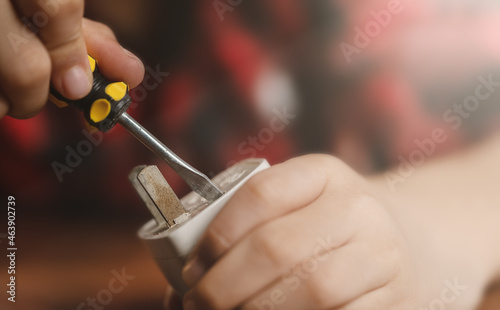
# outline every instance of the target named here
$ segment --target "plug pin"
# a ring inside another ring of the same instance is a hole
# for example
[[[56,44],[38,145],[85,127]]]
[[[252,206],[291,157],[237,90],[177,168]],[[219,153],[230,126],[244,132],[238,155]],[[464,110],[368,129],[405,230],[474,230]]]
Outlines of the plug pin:
[[[157,167],[158,166],[138,166],[131,171],[129,178],[137,192],[148,208],[157,222],[159,227],[171,227],[186,218],[186,212],[182,204],[174,192]]]

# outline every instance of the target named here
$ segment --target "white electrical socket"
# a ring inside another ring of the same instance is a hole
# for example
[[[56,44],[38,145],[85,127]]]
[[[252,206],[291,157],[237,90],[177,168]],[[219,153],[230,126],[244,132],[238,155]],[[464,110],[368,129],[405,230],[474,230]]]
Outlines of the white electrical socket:
[[[210,223],[237,190],[255,174],[270,167],[266,159],[247,159],[229,168],[212,179],[212,181],[225,193],[219,199],[210,203],[196,193],[191,192],[180,200],[186,212],[172,221],[175,225],[159,225],[157,220],[153,219],[145,224],[139,231],[139,236],[146,244],[160,269],[174,289],[182,295],[190,289],[182,279],[182,270],[189,255]]]

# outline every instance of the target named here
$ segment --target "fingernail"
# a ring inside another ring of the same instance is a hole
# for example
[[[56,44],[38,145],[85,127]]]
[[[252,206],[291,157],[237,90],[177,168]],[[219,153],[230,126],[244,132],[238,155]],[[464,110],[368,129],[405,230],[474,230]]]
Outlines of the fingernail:
[[[74,100],[80,99],[88,95],[91,90],[92,85],[88,75],[85,69],[80,66],[74,66],[67,71],[64,75],[62,81],[62,85],[66,98]]]
[[[188,286],[192,286],[197,283],[200,278],[202,277],[206,270],[204,265],[200,258],[196,255],[194,258],[189,261],[186,265],[183,270],[183,278],[186,283]]]

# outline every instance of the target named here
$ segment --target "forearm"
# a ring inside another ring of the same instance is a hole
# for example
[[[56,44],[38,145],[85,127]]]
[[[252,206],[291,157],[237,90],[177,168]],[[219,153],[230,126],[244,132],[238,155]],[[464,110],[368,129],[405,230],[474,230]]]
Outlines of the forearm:
[[[414,173],[392,188],[387,181],[387,173],[369,179],[384,196],[386,196],[392,206],[392,212],[401,225],[410,240],[418,246],[425,247],[429,242],[436,253],[435,257],[426,257],[430,260],[441,259],[444,268],[438,272],[443,272],[443,276],[460,276],[474,284],[485,285],[500,279],[500,136],[496,136],[476,147],[456,155],[431,161],[420,167],[416,167]]]

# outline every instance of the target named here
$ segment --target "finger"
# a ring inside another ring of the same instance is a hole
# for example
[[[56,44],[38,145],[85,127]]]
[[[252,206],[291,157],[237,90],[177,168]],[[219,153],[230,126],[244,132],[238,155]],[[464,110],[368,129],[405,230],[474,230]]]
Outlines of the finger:
[[[373,217],[377,217],[376,212],[365,211],[373,202],[369,200],[355,200],[349,197],[331,194],[324,194],[311,205],[287,215],[261,227],[239,242],[214,265],[197,284],[188,295],[192,295],[202,303],[209,303],[216,302],[213,308],[228,309],[238,305],[266,287],[300,263],[311,259],[320,261],[324,254],[348,244],[352,240],[359,234],[358,226],[368,225]],[[234,285],[234,279],[245,279],[244,285]],[[354,263],[345,256],[339,256],[346,259],[343,263]],[[367,250],[376,251],[367,247]],[[291,227],[297,228],[291,231]]]
[[[390,271],[390,263],[395,263],[392,259],[388,261],[384,258],[373,256],[371,250],[367,248],[365,244],[353,243],[334,251],[330,252],[319,260],[313,257],[303,262],[287,274],[270,285],[255,298],[249,299],[241,309],[260,309],[268,307],[272,309],[294,310],[329,309],[341,307],[350,303],[365,295],[384,287],[394,276]],[[355,309],[373,309],[373,304],[368,307]]]
[[[33,116],[40,111],[47,101],[49,89],[51,66],[51,62],[49,56],[42,43],[26,26],[21,23],[13,6],[11,1],[0,1],[0,38],[4,38],[0,43],[0,90],[9,104],[9,115],[16,118],[27,118]]]
[[[142,82],[145,71],[143,63],[135,55],[121,47],[111,29],[105,25],[100,23],[84,19],[84,34],[89,54],[98,60],[100,72],[109,79],[113,81],[124,81],[131,89],[137,86]]]
[[[164,301],[164,308],[167,310],[181,310],[183,309],[182,304],[182,299],[178,293],[174,291],[172,287],[168,284]]]
[[[198,303],[209,303],[211,308],[220,309],[233,308],[270,284],[301,262],[311,257],[321,257],[332,250],[345,244],[351,237],[352,228],[347,227],[348,223],[345,219],[349,209],[341,208],[336,216],[332,216],[336,209],[336,203],[330,201],[330,197],[321,196],[312,205],[284,216],[258,228],[240,241],[234,247],[218,260],[212,268],[205,274],[188,295],[194,296]],[[234,285],[234,279],[245,279],[244,285]],[[331,234],[331,227],[339,227],[339,233]],[[305,225],[305,223],[314,223],[314,225]],[[316,214],[321,214],[320,219]],[[291,231],[291,227],[297,227]]]
[[[26,16],[31,17],[34,24],[38,30],[37,34],[45,45],[48,51],[52,61],[52,75],[51,80],[54,88],[67,98],[73,100],[80,99],[87,95],[90,91],[92,86],[92,73],[88,62],[86,46],[83,34],[82,25],[84,2],[83,0],[69,0],[59,1],[43,0],[39,1],[31,0],[23,0],[18,2],[21,13]]]
[[[345,305],[333,308],[333,310],[353,310],[376,309],[415,309],[418,304],[415,300],[411,300],[406,294],[402,293],[400,288],[390,287],[390,283],[389,285],[385,285],[377,289],[371,291],[365,294]],[[416,291],[412,291],[413,294]],[[422,307],[417,309],[423,309]]]
[[[319,196],[325,187],[326,181],[324,166],[318,165],[317,161],[323,161],[327,166],[328,162],[323,156],[311,155],[290,160],[286,162],[272,167],[258,174],[248,181],[230,200],[209,226],[194,251],[183,272],[184,279],[189,285],[193,285],[201,276],[204,270],[208,268],[216,259],[222,255],[236,242],[256,227],[309,204]]]
[[[389,267],[386,272],[393,276],[383,285],[366,293],[350,302],[344,305],[335,308],[335,310],[352,310],[373,309],[375,304],[378,309],[415,309],[418,305],[422,305],[422,294],[417,274],[414,271],[408,264],[414,264],[406,259],[402,261],[396,254],[394,257],[399,261],[394,263],[392,267]]]

